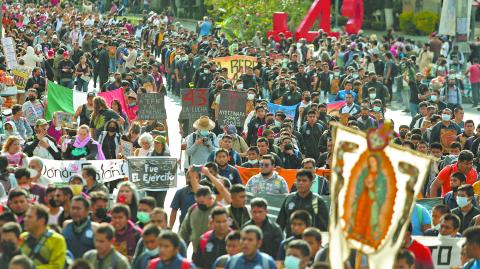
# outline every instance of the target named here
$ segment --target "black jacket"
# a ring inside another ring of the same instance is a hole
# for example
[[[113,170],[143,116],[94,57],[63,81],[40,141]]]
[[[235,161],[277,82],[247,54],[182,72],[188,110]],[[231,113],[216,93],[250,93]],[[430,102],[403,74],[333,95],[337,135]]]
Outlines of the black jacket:
[[[310,213],[312,217],[313,225],[311,226],[318,228],[323,231],[327,231],[328,227],[329,212],[325,203],[323,199],[317,194],[313,194],[311,191],[306,198],[301,198],[298,194],[298,192],[294,192],[296,193],[289,194],[285,199],[281,207],[277,220],[277,222],[282,229],[286,231],[287,237],[291,236],[290,223],[290,217],[293,212],[297,210],[303,209]]]
[[[276,257],[280,244],[284,238],[283,232],[282,231],[278,224],[271,222],[267,217],[263,224],[262,223],[261,229],[263,233],[263,240],[264,244],[261,244],[260,251],[266,253],[272,257]],[[250,220],[244,224],[242,228],[251,225],[255,225],[252,220]]]
[[[30,138],[25,144],[23,151],[28,157],[32,157],[33,155],[34,150],[38,147],[39,142],[40,142],[36,136]],[[51,147],[47,148],[48,152],[53,156],[54,160],[61,160],[61,150],[58,148],[57,143],[51,136],[47,135],[45,137],[52,142],[53,142],[54,146],[49,146]]]

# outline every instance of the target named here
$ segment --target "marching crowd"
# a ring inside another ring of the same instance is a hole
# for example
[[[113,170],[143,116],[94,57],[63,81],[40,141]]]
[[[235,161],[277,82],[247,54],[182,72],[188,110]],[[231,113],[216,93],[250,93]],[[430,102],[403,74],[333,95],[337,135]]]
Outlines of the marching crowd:
[[[198,24],[197,31],[190,31],[174,20],[169,10],[164,13],[145,12],[137,23],[119,17],[115,10],[107,15],[79,12],[67,3],[45,6],[5,1],[3,18],[5,36],[15,39],[19,70],[30,72],[23,96],[4,113],[0,161],[0,198],[4,200],[0,216],[0,268],[99,268],[209,268],[336,268],[328,262],[328,242],[320,232],[327,232],[330,215],[326,200],[330,198],[329,172],[332,168],[332,123],[339,122],[351,128],[363,131],[383,126],[387,109],[397,102],[413,117],[409,124],[397,124],[394,143],[435,157],[421,194],[426,198],[442,197],[430,211],[416,203],[408,230],[394,268],[434,268],[431,251],[411,236],[462,237],[466,239],[460,257],[464,268],[480,268],[480,217],[478,171],[480,167],[480,122],[464,118],[464,107],[479,105],[480,77],[480,39],[473,42],[468,57],[447,37],[432,34],[424,45],[389,31],[385,36],[345,35],[335,38],[320,30],[313,43],[280,36],[267,38],[259,31],[251,41],[228,38],[206,18]],[[122,143],[133,143],[133,156],[170,156],[167,121],[141,121],[129,118],[118,100],[109,103],[95,93],[115,90],[123,87],[126,105],[134,107],[141,93],[160,92],[175,98],[185,88],[208,89],[208,113],[192,122],[183,117],[178,119],[184,154],[186,186],[177,190],[170,205],[164,203],[167,191],[143,191],[127,180],[113,186],[104,184],[94,166],[85,166],[62,185],[54,185],[42,173],[45,160],[105,160],[129,157],[123,150]],[[87,94],[87,102],[77,108],[72,118],[76,125],[59,129],[56,120],[46,121],[48,84],[52,82]],[[219,124],[220,93],[227,90],[247,92],[246,119],[242,126]],[[230,77],[228,69],[219,67],[212,59],[232,55],[255,56],[257,63]],[[275,219],[269,214],[269,195],[283,195],[283,202]],[[282,110],[268,111],[271,103],[283,106],[296,106],[294,117]],[[293,186],[278,172],[278,168],[296,170]],[[362,268],[368,268],[367,261],[353,254],[344,267],[351,268],[360,260]],[[256,168],[259,172],[245,181],[240,174],[240,168]],[[0,57],[0,70],[9,73],[7,54]],[[333,102],[344,102],[335,112],[328,108]],[[319,168],[328,173],[317,174]],[[177,222],[179,231],[172,231]]]

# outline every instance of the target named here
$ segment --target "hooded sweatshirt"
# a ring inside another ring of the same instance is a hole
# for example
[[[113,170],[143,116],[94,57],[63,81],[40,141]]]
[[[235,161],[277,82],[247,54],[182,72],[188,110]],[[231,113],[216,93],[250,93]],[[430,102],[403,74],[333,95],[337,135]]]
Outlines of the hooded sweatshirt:
[[[25,61],[25,66],[32,68],[32,69],[36,67],[36,63],[42,62],[43,61],[43,57],[42,55],[38,56],[36,55],[33,47],[29,46],[28,45],[26,54],[21,58]]]

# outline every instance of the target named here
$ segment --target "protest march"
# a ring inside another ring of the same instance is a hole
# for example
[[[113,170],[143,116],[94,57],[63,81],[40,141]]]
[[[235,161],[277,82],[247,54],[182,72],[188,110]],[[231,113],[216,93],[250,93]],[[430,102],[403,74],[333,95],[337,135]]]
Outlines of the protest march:
[[[480,7],[478,1],[443,0],[439,7],[442,12],[431,31],[416,31],[417,37],[391,28],[373,33],[362,26],[367,0],[341,1],[344,22],[338,23],[339,7],[329,1],[315,0],[296,30],[287,22],[289,9],[294,14],[295,5],[288,1],[268,15],[274,19],[270,29],[263,29],[260,11],[241,18],[232,16],[246,31],[232,31],[216,12],[230,13],[232,8],[220,0],[213,8],[210,0],[185,8],[184,1],[57,1],[7,1],[0,3],[0,119],[0,269],[187,269],[192,268],[215,269],[428,269],[480,269],[480,38],[470,31],[472,8]],[[337,13],[334,24],[330,17],[330,7]],[[182,19],[177,14],[192,15],[195,19]],[[249,8],[241,1],[235,9]]]

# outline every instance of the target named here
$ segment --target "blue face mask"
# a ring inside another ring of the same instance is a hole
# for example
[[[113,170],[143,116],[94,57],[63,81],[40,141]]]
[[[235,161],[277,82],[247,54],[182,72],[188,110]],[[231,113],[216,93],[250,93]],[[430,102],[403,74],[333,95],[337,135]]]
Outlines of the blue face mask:
[[[146,254],[147,252],[147,255],[151,257],[155,257],[159,255],[159,248],[155,248],[154,250],[150,250],[146,248],[145,251]]]
[[[457,205],[461,208],[462,208],[468,205],[469,202],[467,197],[461,197],[457,196],[456,199]]]
[[[200,132],[199,132],[201,136],[204,136],[205,137],[209,135],[209,131],[207,130],[200,130]]]
[[[284,268],[289,269],[299,269],[300,267],[300,259],[296,257],[289,255],[290,256],[286,256],[284,263]]]

